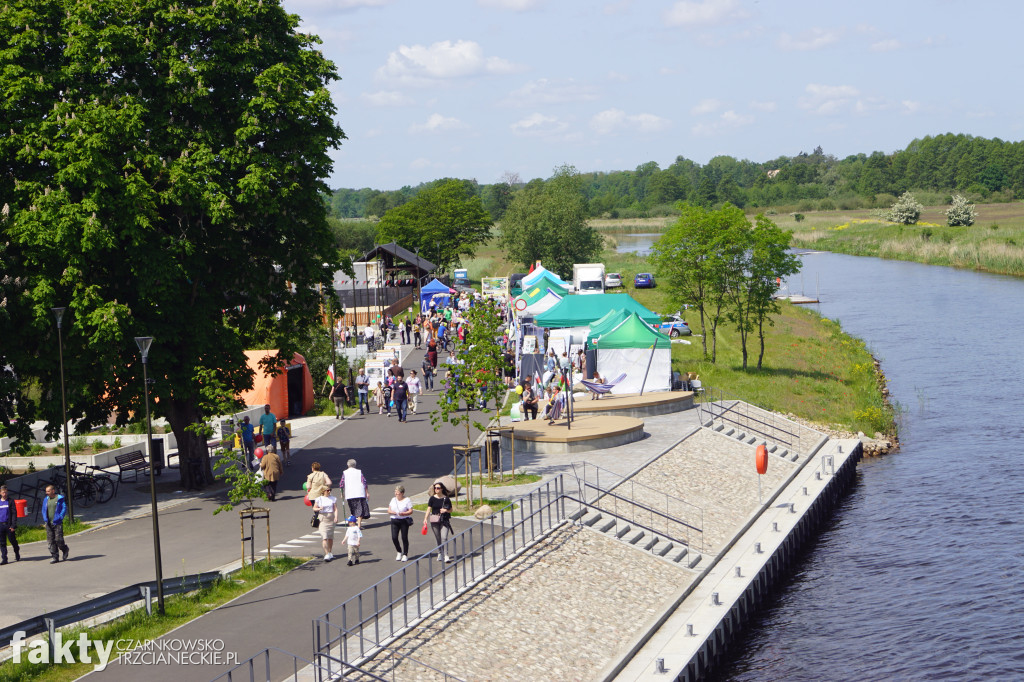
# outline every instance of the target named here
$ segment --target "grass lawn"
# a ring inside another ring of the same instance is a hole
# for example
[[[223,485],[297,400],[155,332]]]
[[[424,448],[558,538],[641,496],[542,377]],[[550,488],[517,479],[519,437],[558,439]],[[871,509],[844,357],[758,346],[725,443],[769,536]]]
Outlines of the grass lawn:
[[[111,661],[116,658],[119,641],[134,640],[139,644],[158,637],[279,576],[302,564],[303,560],[290,557],[277,557],[269,564],[264,561],[258,562],[253,569],[244,567],[212,586],[186,594],[169,596],[165,600],[165,614],[148,616],[144,609],[137,609],[111,622],[92,628],[71,628],[62,630],[65,642],[70,638],[77,638],[80,632],[88,633],[86,638],[114,642]],[[74,680],[93,670],[93,664],[83,663],[54,665],[32,664],[23,658],[21,664],[10,661],[0,664],[0,682],[23,682],[27,681],[58,682]],[[141,680],[146,676],[140,672]]]
[[[465,502],[464,498],[460,498],[461,501],[453,499],[453,510],[451,514],[454,517],[461,517],[472,516],[480,506],[487,505],[496,511],[500,510],[509,505],[508,500],[494,499],[485,498],[481,500],[474,497],[472,509],[469,509]],[[414,510],[425,512],[428,508],[426,504],[414,504]],[[512,508],[518,508],[518,505],[512,505]]]

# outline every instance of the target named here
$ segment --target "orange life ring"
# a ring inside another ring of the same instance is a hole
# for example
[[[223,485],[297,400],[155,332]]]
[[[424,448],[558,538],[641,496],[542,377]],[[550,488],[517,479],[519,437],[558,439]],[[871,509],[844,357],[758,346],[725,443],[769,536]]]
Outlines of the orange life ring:
[[[763,475],[766,473],[768,464],[768,455],[766,447],[764,444],[759,444],[756,449],[755,461],[757,473]]]

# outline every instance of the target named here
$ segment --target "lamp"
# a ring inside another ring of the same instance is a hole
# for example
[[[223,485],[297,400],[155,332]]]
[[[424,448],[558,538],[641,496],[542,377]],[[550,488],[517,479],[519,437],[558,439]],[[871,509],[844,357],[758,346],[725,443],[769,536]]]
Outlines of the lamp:
[[[164,613],[164,592],[162,578],[162,566],[160,544],[158,514],[156,496],[151,422],[149,404],[148,374],[147,369],[149,349],[153,341],[153,337],[134,337],[141,355],[144,377],[144,387],[147,433],[147,453],[149,461],[149,471],[151,504],[153,523],[154,554],[158,602],[158,611],[162,616]]]
[[[61,392],[62,404],[63,432],[65,463],[66,498],[68,506],[68,517],[72,523],[74,519],[73,485],[72,481],[66,401],[62,343],[62,320],[66,307],[55,307],[51,309],[55,317],[58,333],[60,365]]]

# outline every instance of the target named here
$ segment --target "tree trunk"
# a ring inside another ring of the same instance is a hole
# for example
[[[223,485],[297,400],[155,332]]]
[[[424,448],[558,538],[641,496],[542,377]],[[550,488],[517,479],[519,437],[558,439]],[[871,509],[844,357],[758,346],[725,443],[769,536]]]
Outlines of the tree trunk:
[[[200,490],[213,479],[205,437],[187,429],[188,426],[205,421],[197,406],[186,402],[170,399],[166,417],[178,442],[179,469],[183,488],[187,490]]]
[[[759,319],[758,328],[758,333],[760,344],[760,350],[757,363],[757,369],[761,371],[763,359],[765,352],[765,337],[763,325],[763,317]]]

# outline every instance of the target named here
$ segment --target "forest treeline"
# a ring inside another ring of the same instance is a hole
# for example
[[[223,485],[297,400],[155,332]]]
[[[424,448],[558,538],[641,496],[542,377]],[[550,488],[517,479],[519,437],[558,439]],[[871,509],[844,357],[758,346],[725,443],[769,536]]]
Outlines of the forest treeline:
[[[925,204],[948,203],[954,191],[978,202],[1009,201],[1024,194],[1024,142],[1010,142],[952,133],[915,139],[905,149],[889,154],[877,151],[837,158],[818,147],[808,153],[780,157],[760,163],[721,155],[702,165],[680,155],[664,170],[653,160],[628,171],[580,173],[590,217],[630,218],[675,214],[675,204],[681,200],[709,208],[728,203],[743,208],[785,207],[794,210],[845,210],[887,206],[901,193],[912,189]],[[368,188],[335,190],[330,199],[335,218],[376,218],[447,179],[438,180],[387,192]],[[500,220],[514,195],[527,184],[547,182],[538,178],[525,183],[514,173],[508,173],[498,182],[483,185],[474,180],[463,180],[495,220]]]

